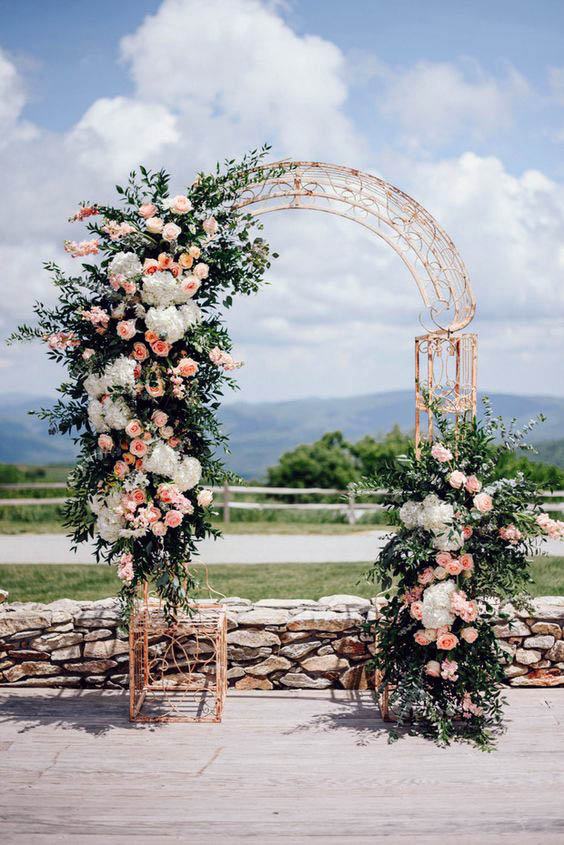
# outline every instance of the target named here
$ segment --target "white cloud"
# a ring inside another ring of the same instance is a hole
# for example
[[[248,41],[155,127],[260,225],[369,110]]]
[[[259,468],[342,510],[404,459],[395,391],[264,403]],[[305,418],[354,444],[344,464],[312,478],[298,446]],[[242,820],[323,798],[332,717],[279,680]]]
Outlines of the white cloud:
[[[487,74],[473,62],[462,66],[446,62],[419,62],[413,66],[399,71],[389,69],[379,74],[384,76],[385,90],[379,102],[381,113],[399,123],[405,134],[405,140],[414,148],[427,145],[438,145],[465,134],[476,140],[511,125],[514,105],[528,94],[530,88],[524,77],[512,68],[508,68],[504,76],[497,78]]]

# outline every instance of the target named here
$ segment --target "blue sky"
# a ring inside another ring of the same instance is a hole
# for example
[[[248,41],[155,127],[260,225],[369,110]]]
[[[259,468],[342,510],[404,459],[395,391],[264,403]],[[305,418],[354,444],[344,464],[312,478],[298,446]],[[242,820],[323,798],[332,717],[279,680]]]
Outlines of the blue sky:
[[[478,316],[470,328],[480,333],[480,379],[485,389],[564,394],[564,384],[553,376],[561,362],[564,253],[564,4],[560,2],[460,2],[292,0],[283,3],[254,0],[101,0],[95,4],[70,1],[0,0],[0,162],[5,178],[0,260],[13,269],[6,286],[17,284],[22,296],[9,297],[0,325],[3,333],[28,316],[34,296],[50,296],[40,262],[51,257],[62,260],[61,241],[70,235],[65,219],[82,197],[110,196],[112,185],[139,162],[169,168],[181,186],[194,170],[268,140],[275,155],[333,161],[377,172],[421,201],[451,234],[468,266],[478,300]],[[248,363],[240,378],[245,399],[357,393],[409,386],[418,306],[395,258],[354,228],[316,214],[311,218],[268,220],[267,234],[282,256],[267,291],[255,301],[237,304],[232,316],[233,334]],[[37,350],[0,352],[0,387],[22,390],[21,367],[28,367],[27,389],[34,391],[55,385],[59,375]]]

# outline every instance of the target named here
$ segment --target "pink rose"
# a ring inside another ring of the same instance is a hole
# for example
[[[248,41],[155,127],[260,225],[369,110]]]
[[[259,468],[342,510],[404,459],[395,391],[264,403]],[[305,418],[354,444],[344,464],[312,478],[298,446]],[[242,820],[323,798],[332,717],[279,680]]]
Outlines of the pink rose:
[[[207,507],[211,505],[213,501],[213,494],[211,490],[206,489],[202,489],[198,494],[197,499],[197,503],[202,507]]]
[[[203,221],[202,226],[205,232],[210,238],[216,236],[218,229],[218,224],[216,219],[213,216]]]
[[[161,511],[153,505],[149,505],[145,510],[146,519],[149,524],[154,524],[160,520],[161,516]]]
[[[164,522],[158,521],[153,523],[151,527],[151,531],[155,536],[160,537],[164,536],[167,532],[167,527]]]
[[[417,620],[421,620],[423,613],[423,605],[421,601],[416,601],[411,603],[409,607],[409,611],[412,617]]]
[[[171,510],[166,513],[164,521],[166,526],[171,528],[175,528],[179,526],[183,519],[183,514],[179,511],[175,510]]]
[[[159,268],[159,262],[155,259],[145,258],[143,266],[143,271],[146,275],[149,271],[156,272]]]
[[[125,431],[128,436],[133,438],[141,436],[143,430],[140,421],[136,419],[132,419],[134,420],[129,421],[125,428]]]
[[[472,627],[464,627],[460,632],[460,637],[470,644],[475,642],[478,637],[478,632],[476,628]]]
[[[136,505],[140,505],[146,503],[146,495],[143,489],[137,488],[130,493],[132,500]]]
[[[165,426],[168,421],[168,416],[164,411],[158,410],[153,413],[151,418],[154,424],[159,428]]]
[[[445,568],[449,575],[453,576],[457,576],[462,572],[463,568],[459,560],[453,559],[446,563],[444,568]]]
[[[476,509],[481,513],[487,513],[491,511],[493,507],[493,501],[491,496],[486,493],[480,493],[473,497],[473,504]]]
[[[133,556],[129,553],[124,553],[118,561],[118,577],[124,582],[130,582],[134,579],[133,560]]]
[[[454,470],[448,477],[448,481],[451,487],[455,489],[461,489],[466,481],[466,476],[462,472],[458,470]]]
[[[129,467],[125,462],[120,460],[115,462],[114,467],[114,475],[118,478],[124,478],[129,472]]]
[[[166,223],[162,229],[162,238],[167,241],[170,242],[177,240],[182,231],[181,227],[176,224],[172,223]]]
[[[461,555],[459,559],[461,565],[463,570],[468,571],[473,570],[474,566],[473,556],[468,553],[464,553],[466,554]]]
[[[505,527],[501,527],[498,532],[501,539],[512,544],[516,544],[522,537],[522,533],[515,525],[511,524]]]
[[[192,359],[187,357],[180,360],[176,368],[176,372],[181,376],[185,378],[194,376],[198,370],[198,363]]]
[[[440,677],[440,673],[441,667],[439,661],[430,660],[425,665],[425,673],[431,677],[435,677],[436,678]]]
[[[98,444],[99,448],[103,451],[110,451],[114,445],[112,437],[106,434],[101,434],[98,438]]]
[[[453,633],[449,632],[444,632],[437,637],[437,648],[443,650],[450,650],[456,647],[458,643],[458,639]]]
[[[181,280],[181,289],[183,292],[191,297],[194,296],[200,287],[200,280],[190,276]]]
[[[431,641],[428,638],[426,633],[423,629],[419,629],[419,630],[415,632],[414,637],[415,642],[419,645],[424,646],[429,645]]]
[[[146,227],[149,232],[153,234],[160,234],[163,230],[164,224],[161,218],[154,216],[152,216],[146,220]]]
[[[179,195],[173,198],[170,202],[169,209],[178,214],[184,214],[189,212],[192,208],[192,204],[187,196]]]
[[[172,503],[174,488],[169,484],[164,483],[160,484],[157,490],[157,494],[161,501],[165,503]]]
[[[458,667],[458,663],[456,661],[445,659],[441,665],[441,677],[445,680],[451,681],[455,682],[458,678],[457,671]]]
[[[82,358],[86,361],[90,360],[95,354],[95,350],[91,348],[86,348],[82,353]]]
[[[161,357],[165,357],[169,354],[171,346],[169,343],[163,340],[156,340],[151,344],[151,348],[154,354]]]
[[[465,540],[469,539],[472,536],[473,532],[473,528],[470,526],[464,526],[462,529],[462,533]]]
[[[157,211],[156,205],[150,203],[148,204],[144,204],[139,207],[138,212],[140,216],[146,220],[154,217]]]
[[[437,460],[442,463],[447,462],[453,459],[453,455],[450,450],[440,443],[437,443],[432,446],[431,452],[432,456]]]
[[[135,456],[139,458],[144,456],[147,452],[147,445],[143,440],[139,439],[135,439],[131,441],[129,448],[131,453]]]
[[[118,334],[121,339],[126,340],[130,340],[137,332],[135,324],[136,322],[133,318],[132,320],[122,321],[118,321],[116,329]]]
[[[435,560],[438,566],[445,567],[446,564],[452,560],[452,555],[448,552],[440,552],[436,554]]]
[[[479,493],[481,489],[481,483],[475,475],[471,475],[467,477],[465,484],[465,488],[468,493],[473,494]]]
[[[435,577],[433,569],[431,567],[427,567],[423,572],[419,574],[418,579],[418,583],[422,585],[426,585],[432,583]]]
[[[206,279],[209,274],[209,268],[207,264],[203,263],[199,263],[193,268],[192,272],[195,277],[200,280]]]
[[[141,362],[145,360],[149,356],[149,352],[146,346],[141,342],[135,342],[133,348],[133,352],[132,354],[134,359]]]

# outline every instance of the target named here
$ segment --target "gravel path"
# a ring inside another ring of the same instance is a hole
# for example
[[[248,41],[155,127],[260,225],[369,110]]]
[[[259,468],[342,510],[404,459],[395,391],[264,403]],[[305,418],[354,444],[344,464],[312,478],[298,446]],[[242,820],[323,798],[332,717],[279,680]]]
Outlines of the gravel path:
[[[227,535],[217,540],[207,540],[202,543],[200,561],[209,564],[306,563],[373,561],[389,535],[382,531],[375,531],[345,535]],[[89,544],[83,544],[76,554],[70,550],[70,543],[64,535],[54,534],[34,535],[0,535],[0,563],[94,563],[92,548]],[[547,553],[553,555],[564,555],[564,542],[546,540],[543,549]]]

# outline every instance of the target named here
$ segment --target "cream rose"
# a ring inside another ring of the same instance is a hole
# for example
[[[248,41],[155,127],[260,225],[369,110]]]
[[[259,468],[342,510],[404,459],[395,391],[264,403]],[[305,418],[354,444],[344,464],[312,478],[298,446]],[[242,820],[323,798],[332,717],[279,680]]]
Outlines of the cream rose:
[[[153,216],[147,219],[146,224],[146,228],[148,232],[155,234],[160,234],[163,230],[164,224],[161,218]]]
[[[182,231],[181,227],[173,223],[168,223],[163,226],[162,231],[162,236],[165,241],[171,242],[177,240]]]

